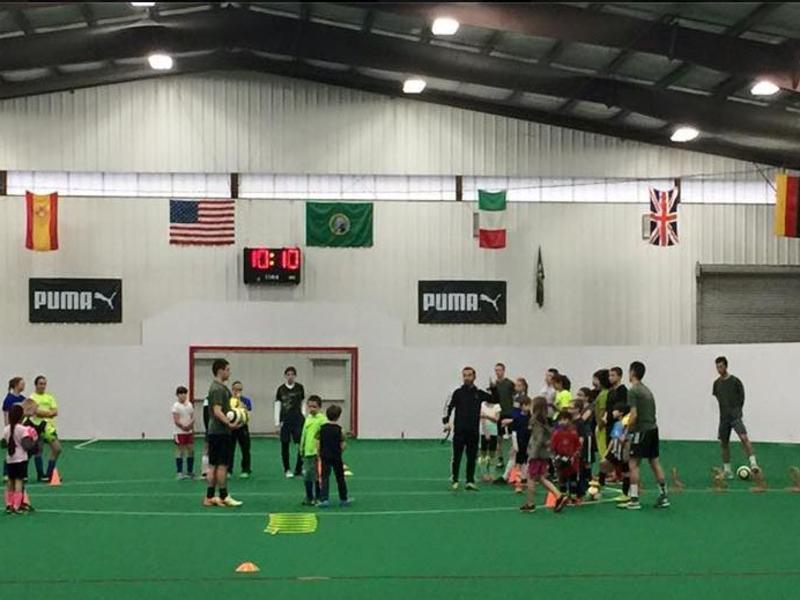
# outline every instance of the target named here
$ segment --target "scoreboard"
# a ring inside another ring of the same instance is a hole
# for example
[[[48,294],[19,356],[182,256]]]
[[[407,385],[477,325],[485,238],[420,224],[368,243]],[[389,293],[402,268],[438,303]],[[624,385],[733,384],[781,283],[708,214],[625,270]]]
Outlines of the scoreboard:
[[[276,283],[299,284],[301,279],[301,272],[302,258],[300,248],[293,247],[287,248],[244,248],[243,274],[244,273],[244,284],[265,284]]]

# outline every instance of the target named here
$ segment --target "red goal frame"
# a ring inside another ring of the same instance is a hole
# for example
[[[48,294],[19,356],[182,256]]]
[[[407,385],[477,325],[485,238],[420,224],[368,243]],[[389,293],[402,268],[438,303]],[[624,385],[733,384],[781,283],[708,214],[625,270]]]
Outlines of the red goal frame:
[[[196,353],[212,351],[227,352],[279,352],[347,354],[350,356],[351,370],[350,411],[351,437],[358,437],[358,406],[359,392],[358,367],[359,351],[358,347],[296,346],[243,346],[221,345],[189,345],[189,397],[194,400],[194,361]]]

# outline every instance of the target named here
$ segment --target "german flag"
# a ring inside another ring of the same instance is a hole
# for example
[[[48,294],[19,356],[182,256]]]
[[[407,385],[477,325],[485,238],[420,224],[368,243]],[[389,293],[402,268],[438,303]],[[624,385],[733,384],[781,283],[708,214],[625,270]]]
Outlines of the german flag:
[[[800,238],[800,177],[780,173],[777,177],[777,185],[775,215],[775,236]]]
[[[27,191],[25,196],[26,204],[27,223],[26,242],[26,248],[37,251],[58,250],[58,194],[55,192],[48,195],[36,195]]]

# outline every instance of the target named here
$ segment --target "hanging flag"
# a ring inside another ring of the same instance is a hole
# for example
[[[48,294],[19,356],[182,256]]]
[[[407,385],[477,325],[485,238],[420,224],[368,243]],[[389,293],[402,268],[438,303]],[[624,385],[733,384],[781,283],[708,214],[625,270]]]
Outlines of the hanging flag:
[[[538,255],[536,277],[536,302],[541,309],[544,303],[544,282],[545,276],[542,258],[541,247],[538,250]]]
[[[25,193],[27,222],[26,239],[26,248],[37,251],[49,251],[58,249],[58,196],[57,192],[46,195],[36,195],[29,191]]]
[[[662,191],[651,188],[649,191],[650,195],[650,210],[649,214],[650,226],[649,244],[663,247],[677,245],[679,240],[678,235],[678,210],[680,202],[680,185],[675,187],[667,191]]]
[[[373,203],[317,202],[306,202],[306,244],[310,246],[333,247],[369,247],[373,245]]]
[[[784,174],[778,174],[776,182],[775,230],[775,236],[800,238],[800,177]]]
[[[184,200],[170,199],[170,222],[169,243],[175,245],[205,245],[209,246],[230,245],[235,244],[235,201],[231,199],[215,200]]]
[[[483,190],[478,190],[479,198],[478,204],[479,212],[479,247],[497,249],[506,247],[506,229],[505,222],[506,200],[506,191],[490,192]]]

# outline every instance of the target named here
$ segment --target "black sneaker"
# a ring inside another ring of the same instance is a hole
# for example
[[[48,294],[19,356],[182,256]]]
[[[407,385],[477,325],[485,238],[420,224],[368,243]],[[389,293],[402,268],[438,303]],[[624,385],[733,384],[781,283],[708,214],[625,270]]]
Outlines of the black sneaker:
[[[14,510],[12,506],[6,506],[5,509],[5,513],[8,514],[13,514],[14,512]]]
[[[666,508],[670,507],[670,502],[666,494],[660,494],[655,504],[655,508]]]
[[[35,512],[35,510],[33,506],[29,504],[25,503],[23,503],[20,508],[20,511],[25,512]]]
[[[533,504],[526,503],[521,506],[520,507],[520,511],[524,513],[530,513],[535,512],[536,508],[537,507]]]
[[[569,498],[565,493],[557,500],[554,509],[554,513],[560,513],[569,502]]]

